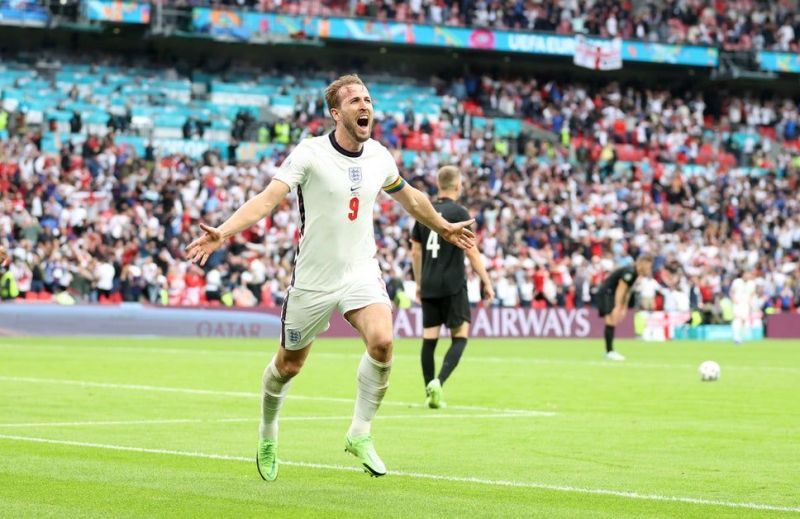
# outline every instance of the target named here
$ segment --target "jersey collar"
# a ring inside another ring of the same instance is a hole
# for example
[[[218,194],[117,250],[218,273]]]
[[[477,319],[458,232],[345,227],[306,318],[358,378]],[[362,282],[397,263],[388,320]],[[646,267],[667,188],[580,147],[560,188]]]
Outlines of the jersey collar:
[[[364,148],[363,146],[358,152],[352,152],[345,149],[339,145],[334,136],[335,131],[331,131],[329,134],[329,139],[332,145],[336,151],[345,156],[353,158],[357,158],[361,156],[363,152]]]

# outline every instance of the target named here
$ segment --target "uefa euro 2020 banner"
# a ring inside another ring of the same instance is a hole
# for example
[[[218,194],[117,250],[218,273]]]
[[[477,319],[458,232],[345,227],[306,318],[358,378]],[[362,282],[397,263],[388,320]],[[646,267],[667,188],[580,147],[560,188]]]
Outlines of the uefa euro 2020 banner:
[[[499,51],[552,56],[574,56],[576,42],[574,37],[555,34],[425,25],[395,22],[378,22],[369,20],[334,17],[308,17],[204,8],[193,8],[193,27],[195,31],[216,38],[244,41],[302,35],[315,38],[349,40],[481,50]],[[622,41],[621,53],[623,61],[632,61],[692,66],[713,67],[718,64],[718,49],[710,47],[649,43],[636,41]],[[587,42],[598,42],[603,40],[588,37]]]
[[[136,24],[148,24],[150,20],[151,7],[149,3],[127,2],[123,1],[93,0],[86,1],[86,14],[89,20]]]

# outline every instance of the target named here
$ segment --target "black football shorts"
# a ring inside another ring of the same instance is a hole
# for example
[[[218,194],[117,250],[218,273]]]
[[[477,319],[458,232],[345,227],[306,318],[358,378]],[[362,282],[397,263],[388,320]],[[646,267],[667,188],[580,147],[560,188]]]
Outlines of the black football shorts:
[[[457,293],[449,296],[437,298],[422,298],[423,326],[426,328],[444,325],[450,329],[459,327],[465,322],[471,322],[471,315],[466,287]]]

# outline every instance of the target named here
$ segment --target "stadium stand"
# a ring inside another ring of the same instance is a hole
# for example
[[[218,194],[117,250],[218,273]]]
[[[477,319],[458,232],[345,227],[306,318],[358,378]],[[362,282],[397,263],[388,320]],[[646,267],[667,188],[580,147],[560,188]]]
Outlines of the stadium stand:
[[[457,163],[466,174],[465,203],[474,215],[500,306],[590,306],[593,291],[613,265],[628,262],[638,250],[655,253],[661,284],[644,287],[640,297],[654,308],[683,309],[707,307],[712,316],[732,279],[742,268],[759,271],[764,304],[785,311],[800,305],[800,213],[798,205],[797,105],[793,100],[727,96],[725,105],[708,106],[701,93],[633,89],[612,82],[591,87],[575,83],[468,75],[449,80],[435,79],[433,88],[400,78],[367,78],[376,103],[375,137],[393,149],[405,178],[433,194],[433,175],[439,164]],[[103,303],[140,300],[160,305],[279,305],[289,280],[299,230],[289,203],[215,255],[204,270],[185,262],[182,249],[198,220],[217,223],[250,196],[264,188],[294,141],[327,131],[321,91],[326,79],[250,71],[212,74],[197,70],[186,76],[171,68],[125,67],[110,58],[86,62],[58,58],[47,68],[6,60],[1,70],[0,227],[14,258],[11,267],[23,298],[36,301],[62,296]],[[374,212],[383,268],[391,293],[412,292],[408,242],[410,219],[386,198]],[[469,280],[471,302],[479,302],[477,280]]]
[[[260,11],[302,15],[336,15],[451,26],[460,26],[540,31],[568,34],[582,33],[600,36],[684,44],[715,45],[731,51],[748,50],[773,50],[797,52],[800,22],[794,2],[761,2],[753,0],[725,1],[666,1],[574,0],[563,2],[551,0],[534,1],[514,0],[415,0],[403,1],[369,0],[347,1],[343,0],[315,1],[256,0],[232,1],[192,2],[192,5],[254,9]]]

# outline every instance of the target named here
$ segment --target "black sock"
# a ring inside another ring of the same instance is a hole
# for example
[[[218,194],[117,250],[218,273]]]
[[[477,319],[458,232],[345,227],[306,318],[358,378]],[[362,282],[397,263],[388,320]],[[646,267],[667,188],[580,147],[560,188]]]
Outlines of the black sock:
[[[442,364],[439,376],[439,379],[442,385],[457,366],[467,344],[467,338],[463,337],[457,337],[452,339],[452,343],[446,354]]]
[[[609,352],[613,351],[613,343],[615,330],[615,326],[605,325],[605,333],[606,351]]]
[[[421,362],[424,381],[426,386],[435,378],[435,366],[434,353],[438,339],[423,339],[421,353]]]

